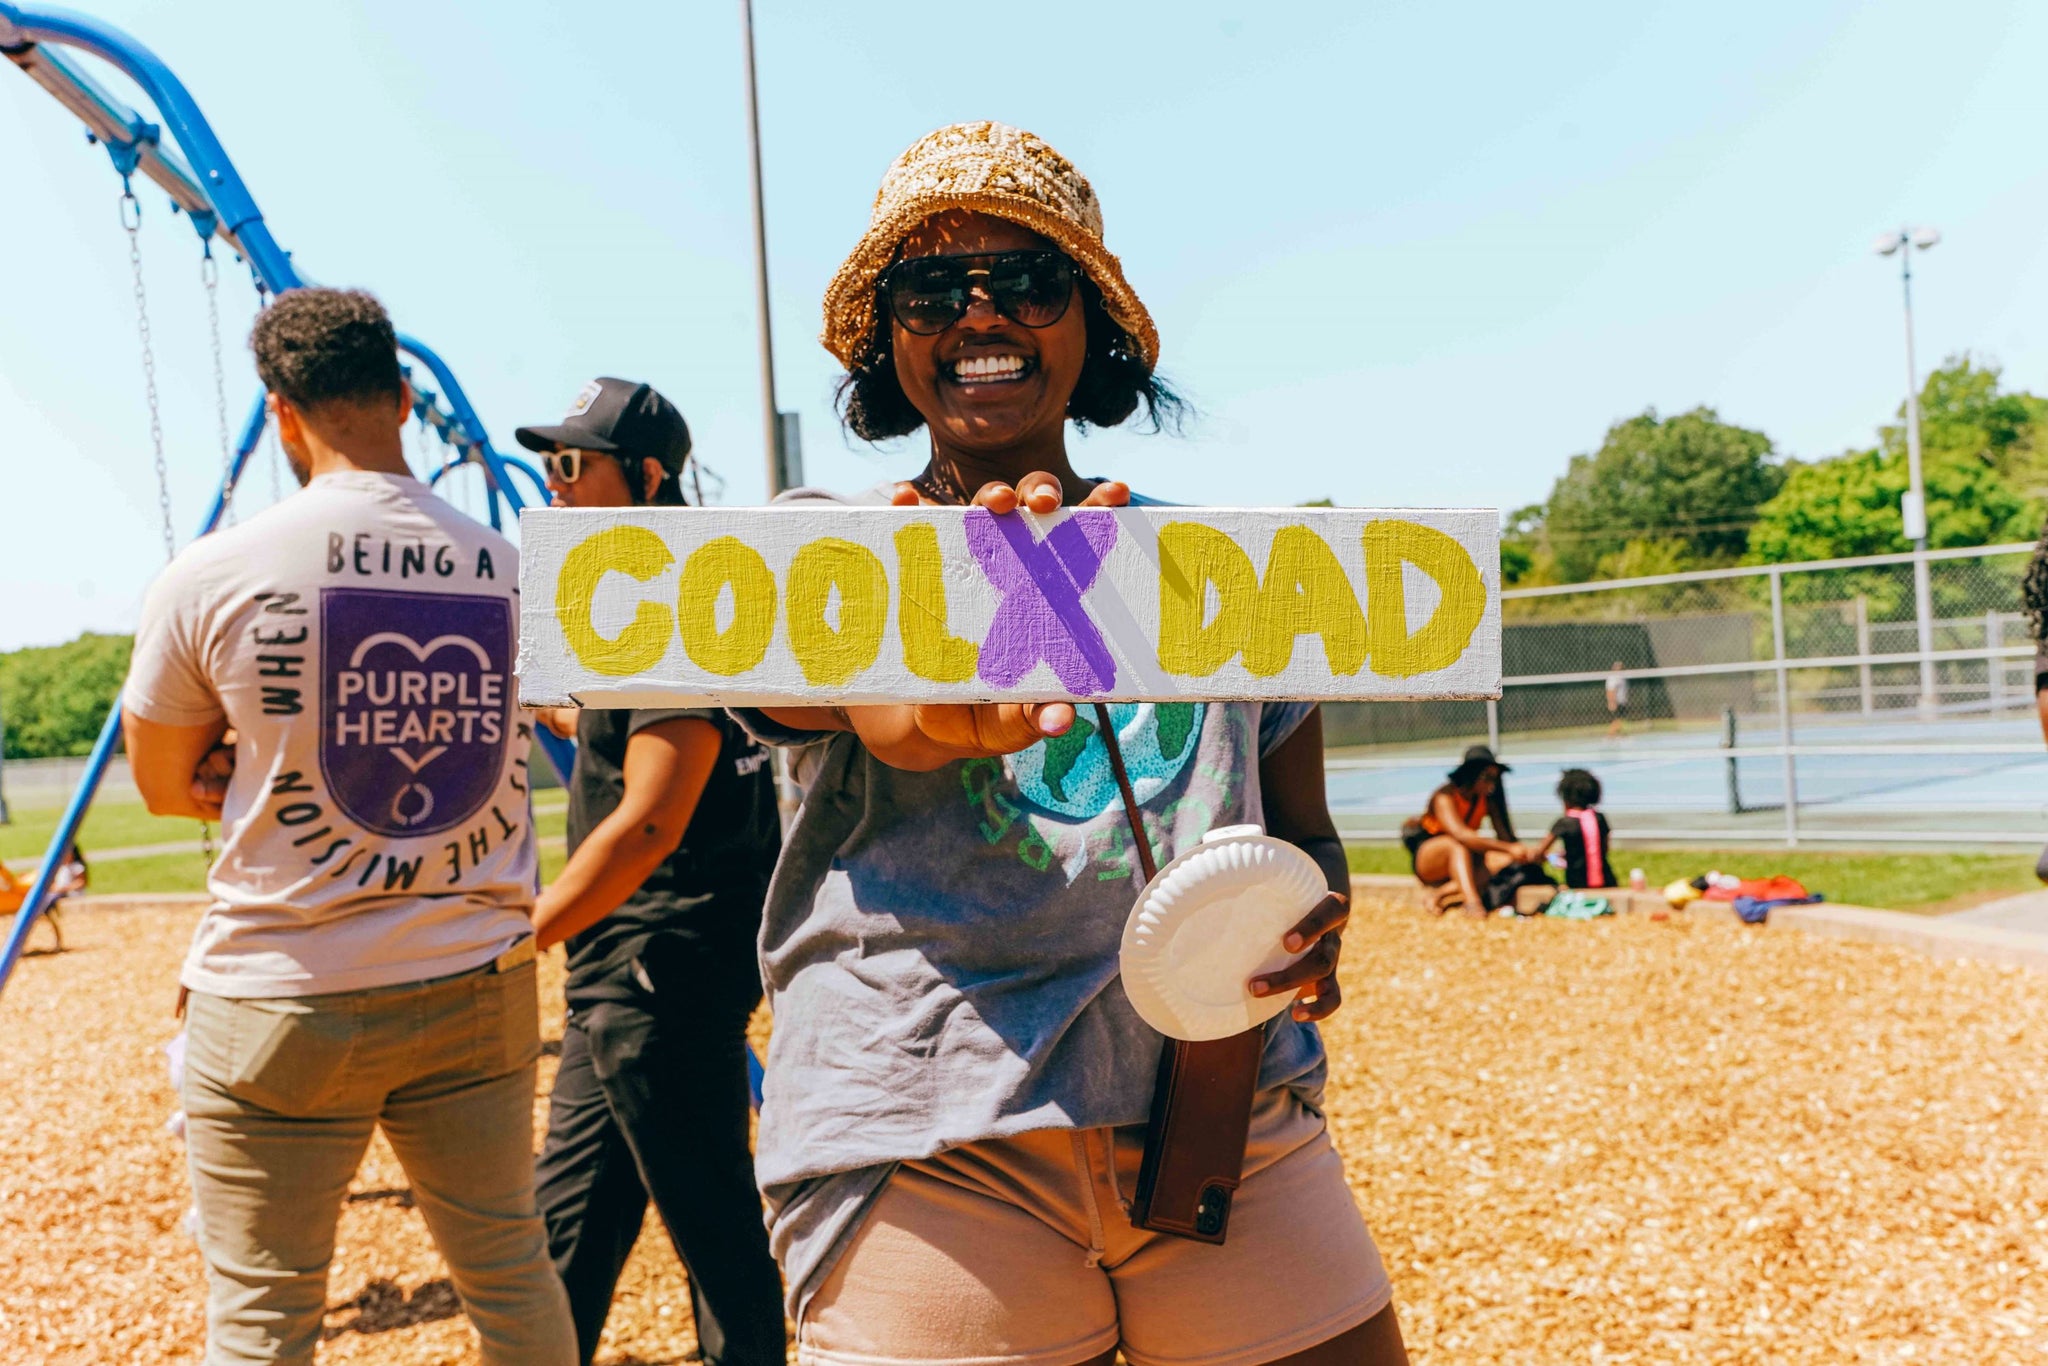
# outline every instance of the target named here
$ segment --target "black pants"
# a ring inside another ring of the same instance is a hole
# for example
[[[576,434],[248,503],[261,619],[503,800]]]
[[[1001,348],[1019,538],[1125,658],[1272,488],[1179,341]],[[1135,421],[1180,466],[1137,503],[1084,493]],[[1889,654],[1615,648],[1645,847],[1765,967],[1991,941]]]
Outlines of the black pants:
[[[554,1264],[566,1286],[584,1366],[592,1360],[619,1276],[641,1230],[650,1194],[687,1271],[700,1346],[712,1366],[782,1366],[786,1343],[779,1274],[770,1254],[748,1144],[749,1101],[743,1026],[761,995],[750,955],[740,965],[719,964],[719,981],[702,980],[710,971],[654,970],[637,956],[598,976],[571,975],[570,1008],[536,1183]]]

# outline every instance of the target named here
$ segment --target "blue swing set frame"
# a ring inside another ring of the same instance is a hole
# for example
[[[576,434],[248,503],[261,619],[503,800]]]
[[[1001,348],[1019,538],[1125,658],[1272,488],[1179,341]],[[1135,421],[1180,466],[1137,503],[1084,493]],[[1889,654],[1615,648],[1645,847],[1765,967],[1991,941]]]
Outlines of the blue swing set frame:
[[[273,296],[306,283],[271,233],[257,204],[198,105],[179,78],[150,50],[122,31],[88,15],[0,0],[0,52],[85,123],[89,139],[105,147],[126,186],[139,173],[170,195],[173,211],[186,214],[209,253],[216,238],[248,264],[258,289]],[[497,453],[457,378],[435,351],[402,332],[397,337],[415,393],[414,412],[455,454],[428,475],[433,484],[467,461],[483,466],[492,528],[502,529],[504,507],[515,517],[527,503],[517,484],[523,478],[543,503],[544,483],[530,464]],[[85,773],[67,805],[0,955],[0,990],[4,990],[38,916],[44,912],[54,879],[104,776],[120,734],[121,706],[117,696],[92,749]],[[237,482],[268,423],[260,390],[232,450],[228,468],[197,535],[212,533],[224,516]],[[117,68],[141,88],[164,121],[160,127],[120,102],[64,51],[88,52]],[[539,726],[535,730],[551,761],[566,783],[575,748]],[[439,392],[419,383],[414,366],[424,368]]]

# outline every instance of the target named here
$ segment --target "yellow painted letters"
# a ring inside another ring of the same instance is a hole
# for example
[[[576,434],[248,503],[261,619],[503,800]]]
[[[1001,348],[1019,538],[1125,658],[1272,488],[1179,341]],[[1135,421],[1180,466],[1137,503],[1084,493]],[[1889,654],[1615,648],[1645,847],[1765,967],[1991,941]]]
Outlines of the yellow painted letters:
[[[1485,612],[1486,594],[1481,576],[1469,553],[1452,537],[1435,529],[1407,521],[1385,520],[1368,523],[1362,534],[1365,560],[1371,669],[1384,677],[1405,678],[1446,668],[1461,656]],[[1412,563],[1437,583],[1442,598],[1427,624],[1409,635],[1402,564]]]
[[[979,647],[973,642],[950,634],[941,555],[936,529],[927,522],[902,527],[893,538],[898,555],[900,580],[898,618],[905,665],[913,675],[935,682],[958,683],[974,677],[978,666]]]
[[[678,624],[687,655],[700,669],[729,678],[757,667],[765,657],[773,635],[777,587],[762,555],[731,535],[707,541],[685,560],[679,583]],[[717,626],[717,603],[728,585],[733,593],[733,615],[730,625],[721,633]]]
[[[1241,650],[1250,631],[1258,592],[1257,576],[1248,556],[1222,531],[1196,523],[1178,522],[1162,525],[1159,530],[1160,614],[1158,656],[1161,667],[1171,673],[1195,677],[1209,677]],[[1220,604],[1215,619],[1206,623],[1209,585],[1216,586]]]
[[[807,683],[827,688],[844,684],[877,661],[886,624],[889,590],[884,566],[876,554],[853,541],[827,537],[808,542],[793,557],[788,578],[789,643]],[[839,601],[837,629],[827,622],[825,612],[836,586]]]
[[[1255,677],[1270,677],[1285,671],[1291,663],[1297,638],[1306,633],[1320,633],[1331,674],[1342,676],[1356,675],[1367,657],[1367,622],[1337,557],[1325,541],[1306,525],[1292,525],[1277,529],[1271,544],[1266,572],[1244,656],[1245,668]]]
[[[555,609],[567,642],[580,663],[594,672],[612,677],[627,676],[652,668],[664,655],[675,626],[669,611],[656,601],[639,602],[633,620],[614,638],[608,639],[597,633],[590,614],[597,587],[606,573],[616,571],[642,582],[654,579],[674,563],[672,554],[657,534],[642,527],[621,524],[596,533],[567,552],[558,575]]]

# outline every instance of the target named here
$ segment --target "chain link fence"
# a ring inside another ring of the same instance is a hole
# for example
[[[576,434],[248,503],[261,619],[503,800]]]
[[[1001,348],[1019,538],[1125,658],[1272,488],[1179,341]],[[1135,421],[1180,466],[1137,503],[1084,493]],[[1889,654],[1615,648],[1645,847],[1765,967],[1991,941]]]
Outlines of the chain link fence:
[[[2048,764],[2033,703],[2035,641],[2020,596],[2033,545],[2017,544],[1510,590],[1503,594],[1503,696],[1496,702],[1327,706],[1333,805],[1350,834],[1380,838],[1417,810],[1463,744],[1486,739],[1514,766],[1509,795],[1521,811],[1545,812],[1555,805],[1545,788],[1563,767],[1586,767],[1602,777],[1610,819],[1630,834],[1673,840],[2038,843],[2048,831]]]

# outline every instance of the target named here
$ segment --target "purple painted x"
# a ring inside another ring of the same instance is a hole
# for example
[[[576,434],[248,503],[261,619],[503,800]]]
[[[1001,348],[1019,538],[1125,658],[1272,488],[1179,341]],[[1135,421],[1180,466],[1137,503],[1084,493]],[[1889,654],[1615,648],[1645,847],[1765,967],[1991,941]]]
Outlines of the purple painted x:
[[[1013,687],[1042,660],[1048,663],[1062,686],[1074,697],[1100,696],[1113,690],[1117,674],[1114,658],[1080,599],[1093,583],[1118,535],[1118,520],[1112,511],[1076,511],[1039,541],[1023,516],[1013,513],[999,516],[979,507],[966,514],[965,531],[968,546],[991,583],[1004,595],[980,651],[979,678],[997,688]]]

